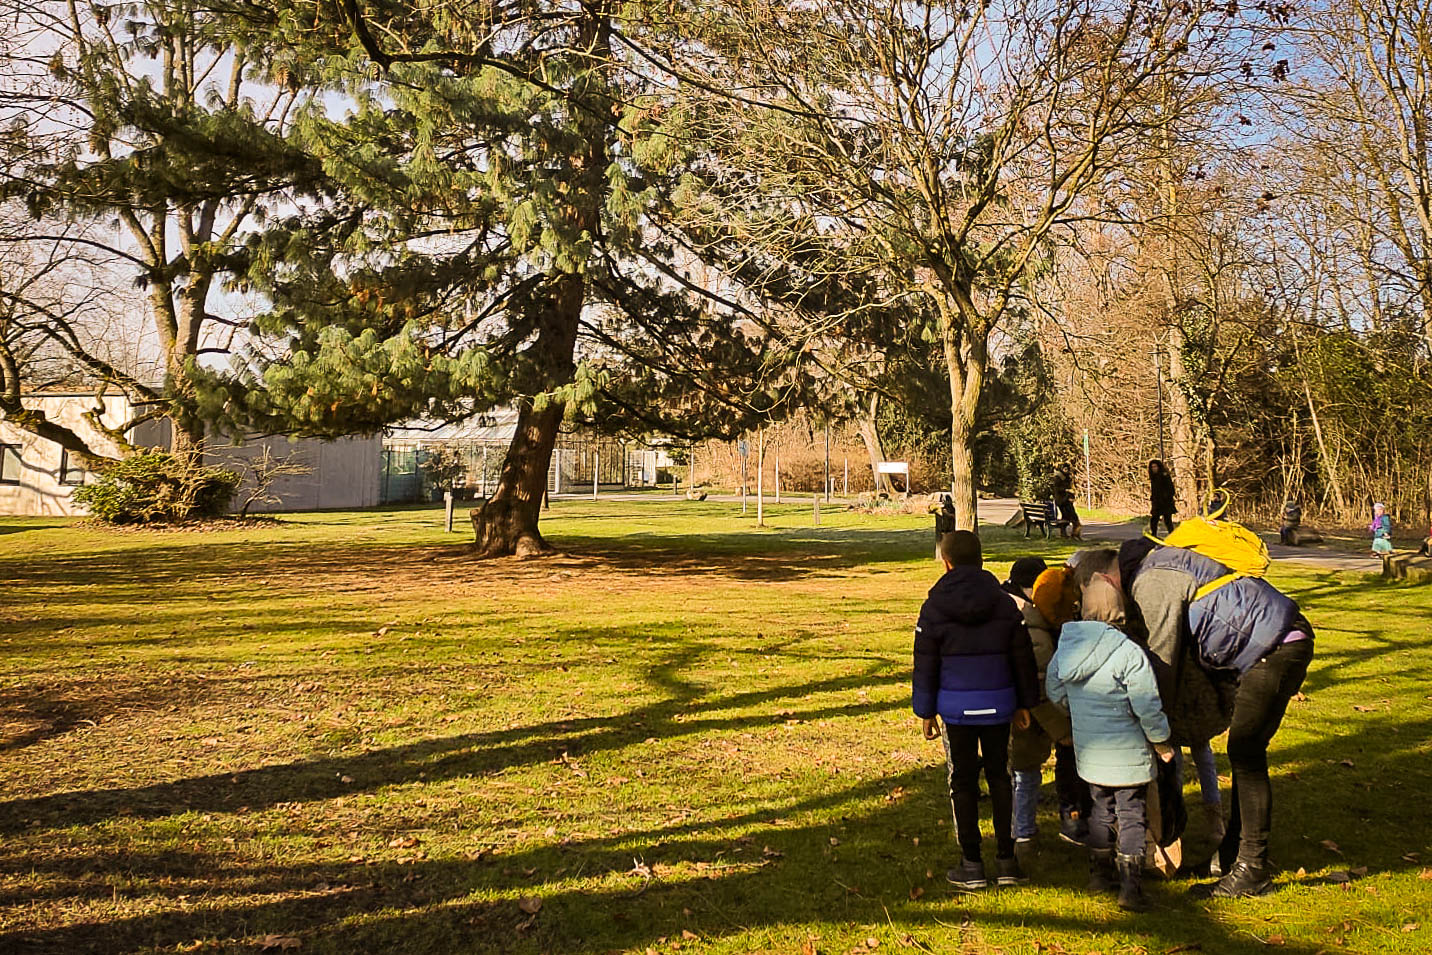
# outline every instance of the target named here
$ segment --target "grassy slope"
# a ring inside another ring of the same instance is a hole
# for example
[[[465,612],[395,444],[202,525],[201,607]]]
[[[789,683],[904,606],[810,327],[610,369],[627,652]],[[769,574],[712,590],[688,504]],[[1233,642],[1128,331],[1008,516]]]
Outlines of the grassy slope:
[[[1273,748],[1278,821],[1272,847],[1285,890],[1264,900],[1194,903],[1181,883],[1155,885],[1156,913],[1133,917],[1082,891],[1083,859],[1051,839],[1050,809],[1041,808],[1047,844],[1035,886],[960,898],[939,877],[953,855],[939,747],[921,740],[908,709],[909,625],[932,575],[927,519],[831,514],[814,530],[805,507],[772,508],[777,529],[756,533],[724,503],[559,503],[545,526],[572,559],[470,563],[429,510],[295,516],[276,528],[211,534],[105,533],[42,520],[0,521],[0,952],[253,950],[267,934],[298,938],[304,952],[804,951],[846,952],[874,938],[883,950],[1050,952],[1263,952],[1269,939],[1291,953],[1432,951],[1432,880],[1426,807],[1432,800],[1431,589],[1305,573],[1274,573],[1321,628],[1317,661]],[[1066,551],[988,532],[993,571],[1020,553]],[[1342,887],[1328,873],[1367,865],[1368,875]]]

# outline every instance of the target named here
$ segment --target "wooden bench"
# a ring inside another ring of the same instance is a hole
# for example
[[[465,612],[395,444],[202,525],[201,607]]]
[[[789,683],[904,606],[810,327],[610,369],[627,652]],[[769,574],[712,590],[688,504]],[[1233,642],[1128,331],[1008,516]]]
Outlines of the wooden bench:
[[[1041,528],[1045,539],[1049,539],[1051,535],[1051,528],[1058,528],[1062,530],[1070,526],[1070,521],[1056,517],[1055,505],[1051,502],[1031,502],[1021,501],[1020,506],[1025,527],[1025,539],[1029,537],[1031,528]]]

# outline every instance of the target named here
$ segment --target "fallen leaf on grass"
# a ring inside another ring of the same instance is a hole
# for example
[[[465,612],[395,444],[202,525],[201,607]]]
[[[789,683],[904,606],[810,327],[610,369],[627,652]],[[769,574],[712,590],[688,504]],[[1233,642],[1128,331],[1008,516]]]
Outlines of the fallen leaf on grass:
[[[1197,951],[1201,950],[1201,943],[1195,942],[1193,943],[1181,944],[1165,950],[1164,955],[1175,955],[1182,952]]]
[[[1352,707],[1355,711],[1364,713],[1375,712],[1376,708],[1372,706],[1356,705],[1356,704]]]
[[[1419,879],[1424,880],[1432,880],[1432,868],[1423,868],[1419,874]]]
[[[775,850],[768,846],[764,846],[762,852],[763,857],[769,859],[778,859],[784,856],[783,852]]]
[[[419,840],[415,837],[396,837],[388,842],[389,848],[412,848],[419,845]]]
[[[1324,848],[1330,851],[1341,854],[1341,851],[1339,845],[1331,839],[1325,839],[1319,844]]]
[[[1407,922],[1401,928],[1401,932],[1408,933],[1416,931],[1420,926],[1420,924],[1415,922]]]
[[[1342,759],[1339,764],[1346,768],[1355,768],[1355,763],[1350,759]]]
[[[868,937],[865,941],[865,946],[869,949],[874,949],[878,948],[880,944],[879,940],[873,937]]]
[[[1349,874],[1358,878],[1364,877],[1368,871],[1368,866],[1359,866],[1349,870]]]
[[[1264,940],[1265,944],[1271,946],[1281,946],[1286,944],[1286,939],[1283,935],[1275,934]]]
[[[829,844],[832,846],[839,846],[840,842],[839,838],[833,836],[829,838]]]
[[[802,943],[801,950],[801,955],[818,955],[818,951],[813,941],[807,940]]]
[[[257,939],[258,948],[262,951],[277,949],[282,950],[297,949],[301,947],[301,940],[297,937],[269,934]]]
[[[521,898],[518,902],[518,906],[521,911],[530,915],[534,915],[542,908],[542,898],[535,896]]]
[[[915,886],[910,889],[909,896],[912,901],[918,900],[920,898],[926,893],[923,887]]]
[[[1403,861],[1414,863],[1418,862],[1420,859],[1420,853],[1416,852],[1408,852],[1401,857]]]
[[[1336,870],[1329,873],[1327,877],[1329,882],[1337,884],[1345,884],[1350,882],[1351,878],[1350,874],[1346,871],[1340,870]]]
[[[1298,702],[1306,702],[1310,698],[1301,692],[1295,694],[1293,699]]]

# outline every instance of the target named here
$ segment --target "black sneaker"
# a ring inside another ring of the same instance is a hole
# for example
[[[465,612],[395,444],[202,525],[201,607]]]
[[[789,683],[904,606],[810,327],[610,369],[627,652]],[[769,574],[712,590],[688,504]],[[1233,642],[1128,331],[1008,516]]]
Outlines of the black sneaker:
[[[998,886],[1014,886],[1028,884],[1030,880],[1022,868],[1017,858],[1010,858],[1006,859],[996,859],[995,865]]]
[[[947,871],[947,880],[956,888],[967,891],[975,891],[987,888],[988,882],[982,862],[963,859],[959,865]]]
[[[1272,881],[1265,867],[1256,866],[1240,860],[1234,864],[1231,870],[1213,885],[1209,893],[1213,898],[1240,898],[1261,896],[1272,890]]]

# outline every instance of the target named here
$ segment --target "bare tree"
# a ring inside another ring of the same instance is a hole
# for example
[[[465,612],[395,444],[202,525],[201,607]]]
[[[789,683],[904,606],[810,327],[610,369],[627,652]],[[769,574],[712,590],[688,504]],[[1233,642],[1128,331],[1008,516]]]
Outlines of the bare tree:
[[[710,156],[688,211],[693,232],[709,236],[707,254],[719,255],[748,286],[798,309],[808,296],[823,296],[805,332],[811,338],[834,334],[865,309],[900,303],[931,321],[930,337],[948,369],[954,497],[961,525],[975,520],[973,426],[995,331],[1027,306],[1029,279],[1049,264],[1052,246],[1077,223],[1121,216],[1120,184],[1132,163],[1147,160],[1155,132],[1201,93],[1200,80],[1228,67],[1229,6],[1016,0],[974,5],[955,3],[892,4],[868,0],[804,3],[732,0],[711,8],[701,48],[712,52],[700,68],[670,63],[684,93],[668,122],[694,156]],[[859,299],[832,310],[824,294],[835,281],[863,275]]]

